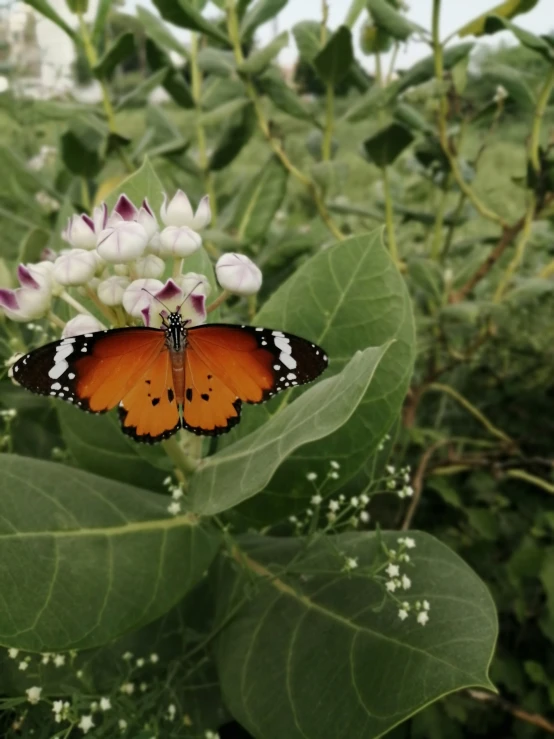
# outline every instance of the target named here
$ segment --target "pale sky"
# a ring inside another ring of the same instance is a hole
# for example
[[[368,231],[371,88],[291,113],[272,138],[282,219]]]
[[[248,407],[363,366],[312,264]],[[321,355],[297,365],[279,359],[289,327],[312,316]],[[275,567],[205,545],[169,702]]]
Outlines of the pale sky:
[[[481,0],[443,0],[441,18],[441,37],[446,36],[477,16],[499,4],[499,0],[488,2]],[[290,0],[276,20],[278,31],[289,30],[298,22],[304,20],[318,20],[321,16],[321,0]],[[553,0],[539,0],[537,6],[531,11],[516,18],[515,22],[531,32],[544,33],[554,30]],[[409,42],[398,53],[396,68],[407,68],[419,59],[429,54],[429,48],[423,42]],[[426,29],[430,29],[431,23],[432,0],[408,0],[409,7],[408,17]],[[329,10],[329,25],[333,30],[343,22],[349,8],[351,0],[328,0]],[[282,64],[288,65],[293,63],[298,54],[291,34],[288,47],[281,52],[279,59]],[[275,24],[270,22],[259,28],[257,39],[260,45],[266,45],[274,36]],[[150,0],[127,0],[126,10],[131,13],[134,7],[141,5],[156,13]],[[502,39],[513,40],[513,36],[508,31],[485,37],[487,43],[497,43]],[[357,53],[365,68],[372,69],[371,59]],[[220,11],[212,5],[207,5],[206,15],[216,15]],[[180,38],[186,39],[187,32],[173,27],[173,29]],[[359,21],[354,29],[356,48],[361,22]]]

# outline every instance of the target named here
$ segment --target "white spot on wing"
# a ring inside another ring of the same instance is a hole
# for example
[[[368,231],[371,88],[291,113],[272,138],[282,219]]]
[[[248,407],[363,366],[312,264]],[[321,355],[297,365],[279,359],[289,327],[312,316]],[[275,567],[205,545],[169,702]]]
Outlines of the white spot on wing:
[[[287,377],[288,380],[292,380],[296,379],[296,374],[295,374],[291,372],[291,373],[288,374]]]
[[[62,342],[57,348],[54,358],[54,364],[48,373],[48,376],[53,379],[57,379],[61,377],[68,368],[69,366],[66,360],[73,352],[73,347],[71,343],[66,343]]]
[[[295,359],[289,354],[281,353],[280,360],[287,368],[291,370],[296,369],[297,363]]]
[[[61,389],[62,385],[58,382],[56,382],[52,384],[51,389],[56,391]]]
[[[283,352],[288,353],[286,354],[291,354],[292,350],[289,339],[283,338],[275,338],[274,341],[275,346]]]
[[[272,334],[273,336],[278,337],[284,337],[284,334],[282,332],[278,331],[273,331]]]

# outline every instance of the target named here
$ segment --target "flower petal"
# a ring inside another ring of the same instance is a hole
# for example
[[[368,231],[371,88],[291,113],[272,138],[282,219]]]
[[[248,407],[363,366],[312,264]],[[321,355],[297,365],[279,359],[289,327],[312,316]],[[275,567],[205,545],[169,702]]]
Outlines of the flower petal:
[[[91,333],[104,330],[104,325],[97,319],[93,316],[84,314],[79,314],[67,322],[62,332],[62,338],[67,338],[77,336],[82,334]]]
[[[193,211],[189,200],[187,196],[180,188],[175,194],[173,198],[168,202],[167,196],[164,192],[164,200],[160,210],[160,214],[163,222],[166,226],[191,226],[193,219]]]

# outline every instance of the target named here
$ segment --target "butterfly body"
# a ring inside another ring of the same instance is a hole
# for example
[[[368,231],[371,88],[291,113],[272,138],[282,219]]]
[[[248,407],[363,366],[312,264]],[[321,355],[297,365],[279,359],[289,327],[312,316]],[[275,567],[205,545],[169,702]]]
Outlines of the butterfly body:
[[[122,430],[137,441],[151,443],[167,438],[182,427],[199,435],[215,436],[228,431],[239,422],[242,402],[260,404],[283,390],[312,381],[327,367],[327,357],[320,347],[294,335],[270,329],[226,324],[212,324],[190,327],[178,312],[168,314],[161,329],[142,327],[114,329],[62,339],[39,348],[20,359],[13,367],[13,377],[17,382],[33,392],[63,399],[86,411],[100,414],[118,406]]]

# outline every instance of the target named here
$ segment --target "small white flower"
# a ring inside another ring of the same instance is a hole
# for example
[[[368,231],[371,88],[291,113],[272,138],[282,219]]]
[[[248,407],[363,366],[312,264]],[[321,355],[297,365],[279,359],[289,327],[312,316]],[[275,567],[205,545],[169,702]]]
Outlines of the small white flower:
[[[321,495],[317,494],[311,497],[311,503],[314,505],[320,505],[323,499]]]
[[[308,472],[306,475],[306,479],[311,482],[315,481],[317,478],[317,473],[315,472]]]
[[[337,461],[333,460],[330,461],[330,465],[333,469],[337,470],[340,469],[340,465]]]
[[[156,653],[152,653],[150,656],[150,662],[154,664],[158,663],[159,661],[159,655]]]
[[[385,570],[387,574],[390,578],[397,577],[399,576],[399,569],[398,565],[393,565],[395,564],[390,563]]]
[[[173,487],[171,491],[173,500],[180,500],[184,495],[184,493],[181,487]]]
[[[370,515],[367,511],[363,511],[359,513],[359,518],[362,523],[368,523],[370,520]]]
[[[141,667],[143,667],[145,663],[145,659],[141,657],[136,660],[136,666],[140,668]]]
[[[27,695],[27,699],[29,703],[33,704],[37,704],[40,700],[41,695],[42,691],[42,688],[37,686],[32,686],[25,691]]]
[[[429,616],[427,611],[423,610],[418,613],[417,617],[417,621],[420,625],[425,626],[429,620]]]
[[[175,719],[176,711],[176,707],[174,704],[170,704],[167,710],[168,718],[171,722]]]
[[[142,278],[133,281],[126,289],[123,296],[123,305],[128,314],[135,318],[142,318],[142,311],[150,306],[153,300],[150,294],[156,294],[162,289],[163,283],[156,279],[149,279]]]
[[[123,683],[120,687],[120,691],[128,695],[132,695],[133,694],[135,690],[135,686],[133,682],[125,682],[127,683]]]
[[[403,489],[404,495],[406,497],[412,497],[414,493],[413,487],[409,485],[405,485]]]
[[[16,659],[19,653],[19,649],[15,648],[9,648],[8,651],[8,655],[10,659]]]
[[[171,502],[167,507],[168,512],[173,515],[176,515],[181,512],[181,506],[179,502],[175,501]]]
[[[394,592],[397,588],[397,584],[395,580],[389,580],[391,581],[387,581],[385,585],[386,589],[390,592]]]
[[[93,701],[92,703],[91,701],[90,707],[91,713],[94,713],[98,711],[99,709],[99,705],[97,701]]]
[[[333,512],[328,512],[326,516],[329,523],[333,523],[336,521],[337,517],[335,513]]]
[[[18,668],[20,671],[24,671],[28,669],[28,662],[24,661],[20,661],[22,662],[19,662]]]
[[[222,287],[230,292],[238,295],[247,296],[256,294],[260,289],[262,282],[262,271],[247,256],[235,253],[225,253],[218,260],[215,267],[217,279],[219,283]]]
[[[128,725],[127,721],[124,719],[120,719],[118,722],[118,726],[121,731],[124,732],[126,729]]]
[[[392,465],[387,465],[386,468],[387,473],[391,475],[394,475],[396,472],[396,468]]]
[[[296,516],[292,515],[291,517],[290,515],[288,519],[290,523],[298,523],[298,519]]]
[[[139,690],[143,693],[147,691],[148,685],[147,683],[143,681],[139,685]]]
[[[358,497],[357,496],[353,496],[350,498],[350,502],[351,506],[356,507],[358,507],[360,502]]]
[[[202,240],[200,235],[187,226],[168,226],[160,233],[159,246],[159,253],[163,256],[171,256],[181,258],[189,256],[198,250],[202,244]]]
[[[333,513],[336,513],[339,509],[341,504],[337,501],[332,499],[329,503],[328,506],[329,510]]]
[[[504,100],[508,97],[508,93],[504,86],[498,84],[495,94],[493,98],[493,101],[498,103]]]
[[[101,697],[100,702],[100,708],[102,711],[106,711],[111,709],[112,707],[110,698],[105,697]]]
[[[130,661],[133,657],[133,653],[129,651],[127,651],[122,655],[122,659],[125,661]]]
[[[67,322],[62,332],[62,338],[67,338],[89,333],[93,333],[104,329],[104,325],[93,316],[86,314],[79,314]]]
[[[361,496],[360,494],[360,503],[362,506],[366,506],[369,503],[370,499],[366,494],[362,494]]]
[[[358,566],[358,558],[356,558],[350,557],[352,558],[347,558],[345,566],[347,570],[353,570],[357,568]]]
[[[430,605],[428,601],[426,600],[424,600],[422,605],[423,609],[427,611],[430,610]]]
[[[402,621],[406,619],[408,616],[408,611],[403,608],[398,611],[398,616]]]
[[[44,665],[48,664],[53,656],[51,653],[43,653],[41,656],[41,663]]]
[[[219,733],[208,730],[205,733],[205,739],[220,739]]]
[[[98,239],[97,250],[99,256],[107,262],[114,263],[122,263],[131,261],[141,256],[146,248],[149,238],[146,230],[142,225],[134,221],[120,221],[120,222],[103,230],[99,235]]]
[[[410,588],[411,586],[411,581],[409,577],[408,577],[404,574],[401,579],[402,588],[406,590]]]
[[[392,479],[387,482],[386,486],[388,490],[394,490],[396,487],[396,483],[394,479]]]
[[[153,254],[149,254],[136,260],[135,267],[136,275],[140,278],[159,278],[163,275],[165,268],[165,263],[161,258]]]
[[[76,725],[86,734],[91,729],[95,726],[92,715],[83,715],[80,720],[80,722]]]
[[[160,213],[163,223],[167,226],[186,226],[195,230],[200,230],[209,224],[211,220],[211,212],[208,196],[204,196],[201,200],[196,211],[194,214],[189,200],[185,193],[179,189],[175,194],[173,198],[168,202],[167,196],[164,193],[164,201],[161,208]]]
[[[130,283],[129,279],[125,276],[114,275],[116,276],[111,276],[99,283],[97,287],[97,294],[102,303],[110,307],[120,305],[122,304],[123,296]]]
[[[335,471],[333,471],[329,473],[328,477],[335,480],[339,479],[339,473]]]
[[[64,705],[62,700],[54,700],[52,710],[55,714],[59,714],[63,711]]]
[[[65,655],[60,654],[56,654],[53,659],[54,665],[57,667],[61,667],[65,665],[66,658]]]

